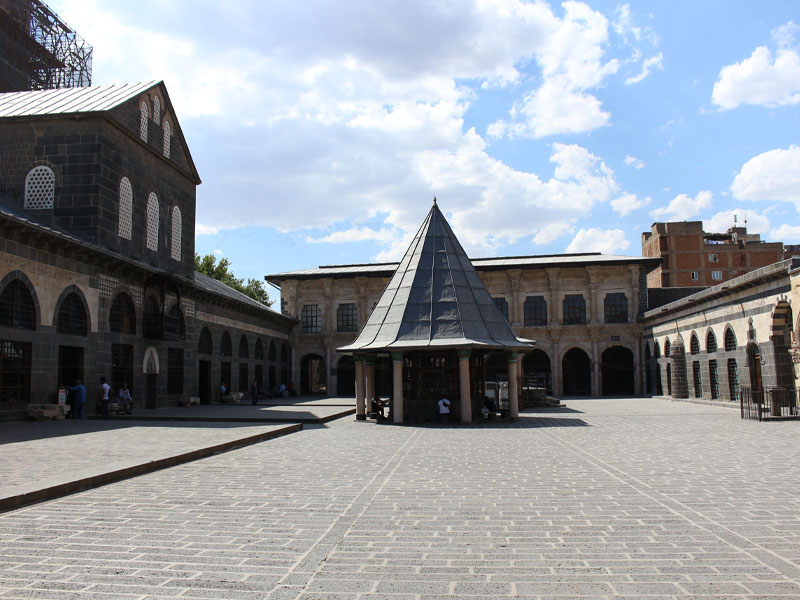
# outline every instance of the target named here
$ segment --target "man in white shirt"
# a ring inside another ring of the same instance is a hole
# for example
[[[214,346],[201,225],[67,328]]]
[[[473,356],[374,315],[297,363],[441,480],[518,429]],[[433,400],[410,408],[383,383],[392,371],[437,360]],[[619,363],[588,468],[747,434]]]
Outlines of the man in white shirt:
[[[449,419],[450,407],[450,401],[446,397],[442,396],[442,398],[438,402],[439,418],[440,422],[444,422]]]
[[[110,400],[111,394],[111,388],[106,382],[105,377],[101,377],[100,379],[101,387],[101,405],[103,417],[105,419],[109,419],[108,408],[108,404]]]

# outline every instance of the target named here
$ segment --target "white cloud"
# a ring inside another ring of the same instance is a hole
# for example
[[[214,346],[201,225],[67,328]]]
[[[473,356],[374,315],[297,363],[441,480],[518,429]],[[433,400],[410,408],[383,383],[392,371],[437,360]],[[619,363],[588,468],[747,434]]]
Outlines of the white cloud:
[[[651,203],[651,198],[647,197],[643,199],[638,198],[635,194],[625,194],[610,201],[611,208],[622,217],[624,217],[641,208]]]
[[[770,222],[768,217],[755,211],[742,208],[737,208],[718,212],[709,219],[704,219],[703,222],[704,231],[718,233],[725,232],[736,224],[740,227],[746,226],[749,233],[766,234],[770,228]]]
[[[653,68],[663,69],[662,60],[663,62],[663,55],[660,51],[658,54],[645,60],[641,65],[642,69],[638,75],[626,78],[624,84],[629,85],[640,82],[649,75]]]
[[[567,234],[572,233],[574,229],[570,223],[553,223],[540,228],[532,240],[535,245],[546,245]]]
[[[796,243],[800,242],[800,226],[795,226],[784,224],[779,227],[772,230],[770,234],[771,238],[777,241],[781,241],[785,243]]]
[[[740,62],[725,66],[721,70],[712,92],[712,101],[722,109],[732,109],[744,104],[771,106],[780,106],[800,104],[800,53],[791,47],[797,28],[791,21],[773,31],[772,34],[778,48],[775,54],[766,46],[758,46],[749,57]]]
[[[631,155],[626,155],[624,161],[625,165],[630,166],[638,170],[642,169],[647,164],[642,160],[637,158]]]
[[[218,227],[197,223],[195,226],[195,235],[216,235],[221,229]]]
[[[731,187],[731,191],[735,197],[741,200],[774,201],[793,203],[800,211],[800,146],[791,145],[788,149],[776,149],[757,155],[746,162],[735,177]]]
[[[306,241],[310,243],[345,243],[367,241],[382,241],[389,240],[396,237],[386,229],[376,230],[368,228],[356,228],[358,227],[335,232],[320,238],[306,237]]]
[[[630,244],[622,230],[618,229],[605,230],[597,228],[583,229],[582,227],[578,232],[573,240],[567,247],[565,252],[569,253],[584,252],[600,252],[604,254],[614,254],[618,252],[624,252],[629,248]]]
[[[681,194],[677,196],[666,206],[651,211],[651,215],[655,218],[667,221],[679,221],[691,219],[699,214],[703,210],[711,207],[713,194],[709,191],[701,191],[693,198],[685,194]]]

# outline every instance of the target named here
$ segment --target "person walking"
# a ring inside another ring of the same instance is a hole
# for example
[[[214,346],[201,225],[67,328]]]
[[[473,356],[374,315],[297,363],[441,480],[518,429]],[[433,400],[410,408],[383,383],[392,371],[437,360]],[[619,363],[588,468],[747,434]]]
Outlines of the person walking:
[[[73,419],[83,420],[83,409],[86,399],[86,388],[81,383],[80,379],[75,379],[75,386],[64,386],[70,391],[74,392],[74,399],[72,409],[72,415]]]
[[[105,377],[100,377],[100,397],[102,413],[104,419],[109,419],[108,406],[110,401],[111,393],[111,388],[106,382]]]
[[[255,378],[251,387],[251,393],[252,405],[257,405],[259,398],[259,391],[258,382]]]

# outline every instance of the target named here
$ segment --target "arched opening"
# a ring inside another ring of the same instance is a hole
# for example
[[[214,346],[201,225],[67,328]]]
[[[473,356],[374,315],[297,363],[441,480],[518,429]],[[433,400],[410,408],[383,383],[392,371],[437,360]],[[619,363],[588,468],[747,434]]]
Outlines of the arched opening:
[[[763,391],[762,373],[761,369],[762,359],[760,348],[756,343],[749,343],[747,346],[747,354],[749,374],[750,386],[754,394],[758,391]]]
[[[109,315],[109,327],[112,332],[120,333],[130,335],[136,335],[136,319],[134,306],[130,296],[126,293],[119,293],[112,303]]]
[[[28,402],[30,398],[30,391],[32,356],[32,343],[6,339],[0,341],[0,405],[10,407]],[[0,295],[0,326],[14,329],[36,330],[36,310],[33,296],[23,281],[15,278],[5,287]],[[75,381],[67,381],[71,386]]]
[[[198,352],[201,354],[209,355],[213,354],[213,343],[211,334],[207,327],[203,327],[200,333],[198,344]]]
[[[301,385],[300,389],[302,394],[314,394],[326,392],[326,375],[325,362],[322,356],[315,354],[304,355],[301,361]]]
[[[248,341],[245,335],[242,335],[239,344],[238,355],[240,359],[249,359],[249,346]]]
[[[672,346],[670,352],[670,356],[672,364],[671,380],[672,396],[676,398],[689,398],[689,389],[687,377],[687,371],[685,347],[682,338],[678,337]]]
[[[75,292],[70,292],[62,300],[58,309],[56,321],[56,326],[58,333],[83,337],[88,336],[88,318],[85,306],[79,295]],[[58,382],[73,382],[78,379],[84,380],[84,346],[58,345]]]
[[[523,371],[523,389],[528,388],[534,388],[545,389],[548,395],[553,395],[551,362],[547,353],[540,349],[536,349],[525,355],[522,365]]]
[[[344,397],[355,397],[355,364],[352,356],[342,356],[338,362],[337,367],[337,395]]]
[[[635,394],[634,367],[634,356],[631,350],[622,346],[614,346],[605,350],[601,356],[602,396],[614,396],[625,395],[630,396]]]
[[[276,361],[276,350],[274,341],[271,340],[269,343],[268,352],[268,360],[271,361]]]
[[[18,279],[14,279],[5,287],[0,295],[0,326],[18,329],[35,330],[36,326],[36,311],[33,296],[24,283]]]
[[[186,330],[184,316],[180,307],[176,302],[170,309],[164,322],[164,339],[173,341],[184,340],[186,336]]]
[[[735,335],[731,327],[726,327],[724,337],[724,347],[725,351],[728,355],[727,363],[728,399],[731,401],[739,401],[739,383],[738,366],[736,357],[729,354],[735,353],[737,349],[737,343]]]
[[[791,354],[793,316],[791,306],[783,299],[777,305],[773,313],[770,340],[773,347],[773,356],[775,364],[775,382],[778,387],[795,388],[794,371]]]
[[[591,395],[591,381],[592,377],[591,368],[591,362],[589,356],[581,348],[573,348],[564,355],[562,362],[563,392],[564,396],[586,396]]]

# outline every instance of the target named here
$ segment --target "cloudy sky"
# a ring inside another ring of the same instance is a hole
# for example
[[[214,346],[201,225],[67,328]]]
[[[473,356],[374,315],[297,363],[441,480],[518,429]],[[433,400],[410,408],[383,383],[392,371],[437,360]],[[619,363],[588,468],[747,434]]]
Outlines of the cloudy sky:
[[[702,220],[707,230],[723,231],[737,219],[769,241],[800,242],[800,28],[796,1],[660,0],[623,4],[603,1],[552,3],[511,0],[249,0],[141,0],[132,3],[101,0],[51,0],[52,7],[94,47],[94,84],[164,80],[203,182],[198,190],[197,251],[228,256],[238,276],[251,277],[320,265],[397,260],[429,210],[433,194],[471,257],[592,251],[640,255],[640,235],[656,220]]]

